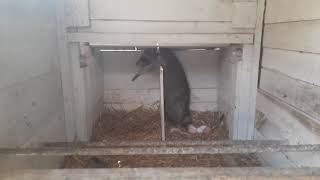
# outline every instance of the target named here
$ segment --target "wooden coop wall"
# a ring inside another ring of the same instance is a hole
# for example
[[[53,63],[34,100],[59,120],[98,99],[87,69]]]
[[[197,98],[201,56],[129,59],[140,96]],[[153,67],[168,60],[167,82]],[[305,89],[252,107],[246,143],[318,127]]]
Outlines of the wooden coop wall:
[[[25,146],[32,143],[56,141],[66,141],[62,91],[58,58],[56,13],[55,5],[54,1],[48,0],[21,1],[19,0],[4,0],[0,2],[1,9],[0,16],[0,33],[1,45],[0,52],[1,56],[0,65],[0,147],[10,147]],[[0,169],[14,168],[32,168],[56,167],[61,159],[53,157],[47,158],[32,158],[22,157],[18,158],[9,156],[11,157],[0,157]]]
[[[104,65],[104,100],[108,108],[111,104],[115,108],[123,108],[129,110],[136,108],[142,105],[149,106],[160,101],[159,72],[150,73],[143,75],[133,82],[131,80],[138,68],[135,66],[136,61],[140,58],[141,54],[140,52],[103,52],[102,60]],[[191,51],[183,50],[181,51],[176,51],[177,56],[183,65],[189,81],[191,90],[191,109],[198,111],[217,111],[217,85],[219,77],[218,67],[219,55],[219,51]]]
[[[135,46],[150,46],[154,47],[157,43],[161,46],[174,47],[226,47],[232,44],[239,44],[243,45],[243,54],[240,55],[243,60],[236,66],[235,73],[236,77],[232,83],[235,89],[234,94],[230,94],[234,103],[227,112],[232,114],[230,122],[232,132],[229,136],[233,139],[252,139],[254,130],[254,113],[256,98],[258,66],[259,62],[262,24],[262,15],[264,8],[264,0],[207,0],[195,1],[172,0],[156,1],[140,0],[132,2],[127,0],[114,1],[110,0],[86,0],[81,2],[70,0],[62,4],[62,11],[65,11],[64,16],[61,17],[63,25],[61,33],[65,35],[64,40],[76,46],[77,43],[87,42],[94,46],[130,47]],[[77,97],[79,99],[81,92],[77,86],[82,86],[77,83],[74,85],[74,79],[79,79],[77,73],[71,75],[67,71],[67,66],[73,66],[72,63],[66,64],[66,56],[62,62],[66,65],[62,67],[63,84],[65,97]],[[73,122],[78,112],[82,112],[84,105],[83,101],[79,104],[72,104],[65,101],[66,112],[71,112],[66,115],[68,122]],[[67,136],[72,138],[72,132]],[[68,27],[67,33],[64,29]],[[64,52],[65,56],[69,52]],[[76,73],[79,70],[74,69]]]
[[[253,37],[256,18],[256,0],[243,0],[239,1],[227,0],[194,0],[190,1],[178,0],[164,0],[160,1],[138,0],[136,1],[122,0],[115,1],[111,0],[85,0],[81,2],[70,0],[65,3],[66,15],[66,25],[69,27],[74,27],[74,31],[70,31],[68,35],[68,40],[72,42],[89,42],[93,45],[112,46],[154,46],[158,43],[162,46],[208,46],[235,43],[243,43],[248,44],[253,42]]]
[[[320,1],[316,0],[267,0],[267,5],[265,17],[265,22],[263,42],[263,51],[260,82],[257,104],[258,115],[257,118],[257,138],[276,139],[289,139],[291,144],[315,144],[320,142],[320,73],[320,43],[319,39],[320,29]],[[274,166],[297,166],[301,165],[310,166],[320,166],[320,153],[290,153],[282,154],[278,154],[265,154],[261,157],[268,163]]]

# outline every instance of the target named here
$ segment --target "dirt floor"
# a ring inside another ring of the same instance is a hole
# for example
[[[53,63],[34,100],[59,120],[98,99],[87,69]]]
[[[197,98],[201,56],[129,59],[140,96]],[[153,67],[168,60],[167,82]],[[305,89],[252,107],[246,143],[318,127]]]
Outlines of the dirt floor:
[[[132,168],[139,167],[229,167],[238,166],[247,167],[258,166],[260,165],[255,155],[239,155],[234,154],[230,155],[153,155],[121,156],[102,156],[96,157],[70,156],[66,157],[64,163],[64,168],[115,168],[128,167]],[[103,141],[107,142],[122,141],[161,140],[161,131],[159,105],[155,104],[154,106],[146,108],[142,106],[132,111],[118,110],[113,108],[109,108],[101,119],[102,120],[97,121],[94,127],[92,137],[92,141]],[[228,135],[223,118],[218,118],[218,113],[208,112],[192,112],[193,120],[195,126],[198,127],[202,125],[207,125],[211,131],[203,134],[189,134],[186,130],[174,131],[171,125],[167,123],[166,126],[166,140],[227,140]]]

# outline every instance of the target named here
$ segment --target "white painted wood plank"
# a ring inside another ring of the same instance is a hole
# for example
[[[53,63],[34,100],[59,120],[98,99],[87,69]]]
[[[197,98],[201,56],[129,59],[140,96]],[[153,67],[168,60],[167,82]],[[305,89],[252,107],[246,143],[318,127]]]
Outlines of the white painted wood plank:
[[[180,34],[179,33],[185,34],[204,33],[208,34],[209,33],[214,34],[218,33],[233,34],[237,33],[242,34],[248,34],[253,33],[254,29],[233,28],[233,24],[230,22],[197,22],[199,21],[191,22],[180,22],[166,21],[168,22],[160,21],[130,21],[92,20],[90,28],[79,28],[77,32],[83,33],[87,32],[92,33],[144,33],[148,34],[153,33]]]
[[[88,26],[90,25],[89,14],[89,4],[88,0],[80,0],[82,1],[76,0],[66,0],[65,3],[65,10],[66,26],[73,27],[79,27]]]
[[[320,5],[320,1],[318,0],[268,0],[267,3],[266,19],[266,23],[274,23],[285,22],[296,21],[309,20],[313,20],[320,19],[320,13],[319,9]]]
[[[219,65],[219,72],[218,97],[218,104],[219,112],[222,112],[225,116],[229,133],[229,137],[231,137],[232,138],[234,134],[238,134],[236,132],[237,129],[234,126],[234,122],[237,122],[234,117],[235,113],[234,114],[235,108],[235,97],[236,99],[235,90],[236,81],[237,65],[237,61],[238,61],[232,54],[233,50],[234,50],[241,47],[238,46],[231,46],[221,51],[221,61]]]
[[[268,118],[268,120],[265,124],[260,130],[263,135],[268,139],[276,139],[280,138],[288,140],[290,144],[316,144],[320,142],[319,133],[319,121],[316,126],[315,122],[310,123],[310,119],[300,115],[297,113],[289,109],[281,103],[279,103],[273,99],[263,94],[258,93],[257,108],[265,114]],[[262,154],[271,163],[269,164],[276,167],[283,166],[291,166],[289,165],[298,166],[319,166],[319,155],[316,153],[285,153],[286,159],[290,162],[280,161],[274,158],[270,159],[267,158],[273,156]]]
[[[232,27],[237,28],[255,28],[257,15],[257,3],[255,2],[233,2],[232,14]]]
[[[281,75],[277,72],[268,70],[263,68],[262,70],[261,68],[261,73],[260,88],[265,91],[282,100],[289,104],[293,105],[295,104],[296,94],[296,80],[288,78],[288,77]]]
[[[313,21],[295,22],[290,23],[270,24],[265,25],[264,42],[264,47],[284,49],[288,50],[301,51],[315,53],[320,53],[319,38],[320,40],[320,20]]]
[[[129,90],[124,89],[118,90],[112,90],[106,89],[105,92],[105,97],[104,99],[106,103],[123,104],[129,103],[146,104],[151,104],[155,102],[160,100],[160,89],[151,89]],[[217,90],[215,89],[191,89],[191,102],[198,103],[217,102]]]
[[[218,110],[218,103],[216,102],[206,102],[208,103],[203,102],[203,103],[201,102],[199,103],[191,103],[190,105],[190,109],[193,111],[204,112],[208,111],[213,112],[217,112]]]
[[[266,69],[262,69],[261,80],[261,84],[260,88],[265,91],[287,103],[302,111],[311,116],[319,120],[320,114],[320,87],[308,83],[293,79],[282,74],[272,71]]]
[[[320,66],[320,54],[316,54],[299,52],[282,50],[266,48],[264,48],[262,66],[266,68],[278,71],[287,75],[293,78],[308,82],[320,86],[320,70],[319,72]]]
[[[102,58],[104,65],[104,83],[105,89],[150,89],[159,88],[159,73],[157,69],[155,70],[156,72],[143,75],[133,82],[131,80],[137,70],[135,63],[140,58],[141,54],[140,52],[104,52]],[[219,62],[219,53],[214,51],[176,51],[176,54],[183,66],[187,75],[188,80],[191,88],[217,88],[217,81],[219,77],[218,60]]]
[[[63,0],[59,0],[55,3],[57,3],[56,13],[57,25],[57,33],[58,49],[60,69],[63,94],[64,102],[64,114],[66,134],[66,141],[70,142],[74,141],[76,137],[76,121],[75,108],[73,90],[73,86],[72,69],[71,64],[69,58],[67,41],[66,26],[64,11],[65,1]]]
[[[254,138],[255,115],[256,101],[258,78],[259,62],[260,60],[262,33],[265,4],[265,0],[258,0],[257,18],[254,45],[243,45],[242,61],[238,62],[237,67],[236,73],[235,88],[235,108],[233,112],[234,116],[232,128],[233,133],[232,134],[232,139],[250,140]]]
[[[243,52],[242,61],[238,62],[237,66],[236,83],[235,91],[236,91],[235,107],[235,112],[233,126],[237,129],[233,135],[233,139],[252,139],[254,134],[248,134],[250,128],[254,128],[254,123],[252,123],[252,119],[254,116],[251,111],[252,105],[252,96],[255,96],[257,89],[252,86],[253,80],[253,76],[256,74],[253,74],[253,46],[243,46]]]
[[[88,135],[92,134],[91,131],[95,121],[99,118],[100,114],[105,110],[103,110],[104,82],[104,78],[103,65],[101,60],[101,56],[100,52],[92,52],[97,54],[92,54],[91,55],[91,51],[89,55],[86,59],[85,57],[85,62],[88,66],[83,69],[84,77],[84,85],[85,89],[86,105],[87,110],[86,112],[87,128],[89,132]]]
[[[69,56],[72,70],[73,88],[74,100],[76,116],[76,130],[77,140],[82,141],[88,141],[90,137],[89,131],[87,126],[86,105],[85,83],[84,80],[84,73],[83,69],[80,68],[80,50],[79,43],[70,43],[68,44]]]
[[[231,21],[232,9],[232,0],[191,0],[187,1],[183,0],[164,0],[160,1],[140,0],[133,1],[127,0],[119,0],[115,1],[111,0],[91,0],[90,5],[91,19],[136,20],[146,20],[169,21]]]
[[[190,104],[190,108],[192,111],[205,112],[207,111],[216,112],[218,111],[217,106],[219,105],[215,102],[206,103],[192,103]],[[111,108],[111,107],[115,109],[124,110],[130,111],[135,109],[141,106],[142,104],[138,103],[134,103],[118,104],[106,103],[105,106],[107,108]],[[147,108],[153,105],[153,103],[151,104],[144,104],[142,105]]]
[[[198,46],[212,47],[221,44],[253,44],[253,35],[249,34],[207,34],[203,35],[197,34],[108,34],[86,33],[70,33],[68,36],[68,40],[71,42],[88,42],[93,45],[98,46],[98,45],[107,46],[154,46],[158,43],[162,46],[173,46],[177,47]]]

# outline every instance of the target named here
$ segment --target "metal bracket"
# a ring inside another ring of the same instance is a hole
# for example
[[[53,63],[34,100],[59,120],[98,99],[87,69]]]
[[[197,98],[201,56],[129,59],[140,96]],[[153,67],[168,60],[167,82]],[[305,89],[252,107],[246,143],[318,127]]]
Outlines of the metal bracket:
[[[158,42],[156,45],[156,52],[158,56],[160,53],[160,46]]]

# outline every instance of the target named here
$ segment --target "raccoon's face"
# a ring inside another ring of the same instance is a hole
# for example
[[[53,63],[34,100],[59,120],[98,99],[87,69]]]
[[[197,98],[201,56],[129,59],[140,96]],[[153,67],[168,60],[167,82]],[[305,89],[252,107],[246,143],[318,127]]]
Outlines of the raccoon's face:
[[[145,50],[144,51],[142,55],[138,61],[137,60],[136,65],[139,68],[137,72],[133,78],[132,81],[134,81],[140,76],[143,74],[148,73],[146,72],[152,71],[154,64],[154,63],[156,56],[156,51],[154,49],[150,48]]]

